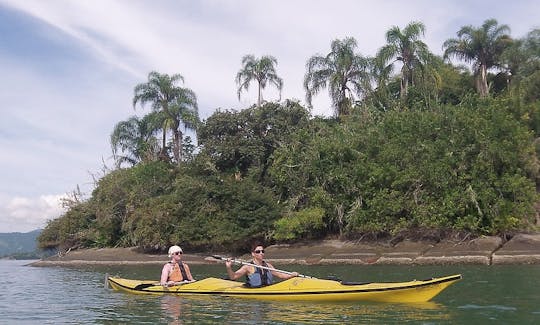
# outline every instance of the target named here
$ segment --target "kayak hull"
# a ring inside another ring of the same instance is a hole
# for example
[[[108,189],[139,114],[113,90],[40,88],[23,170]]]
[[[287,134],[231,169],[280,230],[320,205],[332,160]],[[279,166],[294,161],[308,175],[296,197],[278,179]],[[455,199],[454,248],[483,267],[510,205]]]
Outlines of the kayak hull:
[[[413,303],[429,301],[450,285],[461,279],[461,275],[453,275],[425,280],[416,280],[405,282],[371,283],[344,283],[332,280],[296,277],[272,285],[259,288],[247,288],[240,282],[214,278],[209,278],[189,283],[168,287],[164,287],[152,281],[131,280],[114,277],[107,277],[108,283],[112,289],[137,294],[150,294],[161,295],[165,294],[184,295],[207,295],[226,296],[266,300],[289,301],[333,301],[337,302],[366,301],[398,303]]]

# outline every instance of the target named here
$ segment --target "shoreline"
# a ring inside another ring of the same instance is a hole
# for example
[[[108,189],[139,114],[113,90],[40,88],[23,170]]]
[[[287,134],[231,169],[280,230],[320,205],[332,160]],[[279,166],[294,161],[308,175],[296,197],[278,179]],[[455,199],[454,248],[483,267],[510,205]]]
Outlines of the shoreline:
[[[437,243],[419,242],[405,240],[393,246],[377,243],[367,243],[356,241],[324,240],[305,243],[273,245],[266,247],[268,261],[274,264],[294,264],[317,265],[347,264],[368,265],[436,265],[459,264],[494,265],[509,264],[540,264],[540,234],[518,234],[504,244],[500,237],[481,237],[466,241],[454,241],[448,240]],[[138,252],[136,248],[102,248],[98,249],[89,249],[73,250],[62,256],[54,256],[28,264],[34,266],[74,266],[97,265],[161,265],[169,260],[167,254],[148,254]],[[210,256],[214,254],[227,256],[227,253],[210,252],[212,253],[184,253],[184,260],[190,264],[216,264],[217,260]],[[250,256],[246,254],[237,258],[249,260]]]

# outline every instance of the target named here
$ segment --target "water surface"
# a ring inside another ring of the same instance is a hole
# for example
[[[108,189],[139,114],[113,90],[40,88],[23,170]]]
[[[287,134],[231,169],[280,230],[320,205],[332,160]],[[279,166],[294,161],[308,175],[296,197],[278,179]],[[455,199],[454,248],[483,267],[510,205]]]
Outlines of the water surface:
[[[158,279],[161,270],[160,266],[70,267],[36,267],[26,266],[30,261],[15,261],[1,260],[0,265],[0,283],[3,290],[0,300],[0,323],[35,324],[105,324],[129,323],[146,324],[356,324],[367,323],[390,324],[412,323],[423,324],[491,324],[498,323],[527,324],[540,323],[540,265],[490,266],[360,266],[356,265],[318,266],[280,265],[275,267],[321,278],[331,276],[350,281],[405,281],[461,273],[463,279],[445,290],[431,302],[422,304],[353,303],[270,302],[223,297],[207,297],[153,296],[128,294],[105,288],[104,281],[106,274],[116,275],[127,278]],[[199,279],[210,276],[225,277],[224,265],[191,265],[193,276]]]

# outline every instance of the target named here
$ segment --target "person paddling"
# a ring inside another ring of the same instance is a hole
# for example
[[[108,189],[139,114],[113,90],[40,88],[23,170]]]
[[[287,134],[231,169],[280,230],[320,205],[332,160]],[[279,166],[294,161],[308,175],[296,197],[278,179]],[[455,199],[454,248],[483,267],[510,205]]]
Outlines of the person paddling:
[[[228,275],[231,280],[235,280],[243,276],[246,276],[246,286],[251,287],[259,287],[269,285],[273,283],[273,276],[283,279],[288,279],[300,275],[296,272],[292,272],[289,274],[282,273],[277,271],[260,268],[249,265],[243,265],[241,268],[234,272],[232,269],[232,265],[233,261],[227,260],[225,263]],[[271,264],[264,261],[264,248],[260,243],[256,243],[252,246],[251,253],[253,260],[250,264],[253,264],[273,269],[275,268]]]
[[[182,258],[183,252],[180,246],[175,245],[170,247],[168,251],[168,255],[171,260],[163,266],[160,283],[163,286],[169,286],[173,285],[178,282],[187,281],[195,281],[190,272],[189,266],[184,262],[183,263]]]

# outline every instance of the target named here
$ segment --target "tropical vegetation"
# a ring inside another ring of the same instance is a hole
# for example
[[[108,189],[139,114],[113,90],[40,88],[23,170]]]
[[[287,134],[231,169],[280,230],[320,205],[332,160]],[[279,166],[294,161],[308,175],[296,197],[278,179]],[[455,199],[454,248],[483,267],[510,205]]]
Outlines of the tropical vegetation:
[[[350,37],[341,40],[334,40],[331,44],[331,51],[326,56],[316,55],[310,58],[306,65],[306,72],[304,80],[304,86],[306,93],[306,100],[309,106],[312,107],[312,97],[324,88],[327,88],[337,117],[348,116],[353,103],[361,96],[366,84],[369,82],[367,73],[368,61],[360,54],[354,52],[358,44],[354,38]]]
[[[433,54],[422,40],[427,28],[420,22],[412,22],[402,29],[394,25],[386,34],[386,42],[373,58],[356,53],[356,39],[332,40],[328,55],[315,55],[307,59],[304,83],[307,107],[297,100],[262,101],[261,90],[270,82],[280,90],[284,83],[274,70],[278,60],[268,55],[257,60],[253,55],[245,56],[237,77],[238,95],[254,80],[259,87],[257,104],[241,110],[217,110],[204,121],[199,120],[195,92],[176,84],[184,80],[181,76],[151,72],[146,83],[136,85],[132,104],[151,104],[152,111],[142,117],[133,117],[116,125],[109,140],[117,165],[96,181],[96,187],[87,199],[66,200],[67,212],[59,218],[50,221],[39,237],[40,248],[67,249],[77,247],[137,246],[150,250],[162,250],[174,243],[193,249],[244,249],[256,238],[271,243],[327,238],[385,238],[393,241],[405,238],[439,240],[448,236],[498,235],[508,237],[516,232],[538,229],[538,190],[540,183],[540,30],[533,30],[521,39],[509,37],[509,27],[488,18],[480,28],[466,26],[458,31],[458,38],[446,41],[444,57]],[[311,116],[311,98],[325,88],[329,90],[334,116],[325,118]],[[448,61],[452,56],[473,64],[471,68]],[[196,144],[181,128],[196,136]]]
[[[487,19],[479,29],[469,25],[462,27],[457,33],[458,39],[450,39],[443,43],[443,47],[446,48],[444,56],[455,56],[460,59],[473,63],[473,70],[476,77],[476,85],[478,92],[483,98],[489,94],[488,77],[487,71],[493,67],[499,66],[501,62],[499,59],[504,50],[508,48],[512,41],[508,33],[511,29],[506,25],[499,25],[496,19]]]
[[[428,47],[420,38],[424,36],[425,30],[424,24],[420,22],[411,22],[402,30],[397,26],[393,26],[386,34],[387,45],[383,46],[379,51],[377,57],[384,62],[388,63],[389,68],[393,66],[393,62],[397,61],[401,62],[400,81],[400,95],[402,99],[407,96],[409,85],[414,85],[414,78],[416,70],[421,70],[428,66],[430,60],[432,55],[429,51]]]
[[[262,92],[266,87],[267,83],[273,84],[280,92],[280,99],[281,97],[281,92],[283,85],[283,81],[277,74],[276,66],[277,64],[277,59],[272,56],[266,55],[258,59],[253,55],[247,55],[242,58],[242,69],[237,73],[236,82],[239,86],[237,93],[239,100],[243,90],[247,91],[251,82],[253,81],[257,82],[258,90],[258,97],[257,104],[260,106],[263,100]]]
[[[135,107],[138,102],[142,105],[149,103],[153,111],[158,113],[153,118],[158,121],[163,132],[161,151],[160,156],[164,158],[168,157],[166,153],[167,149],[166,135],[169,128],[172,131],[173,137],[173,154],[174,160],[178,163],[182,162],[183,144],[183,133],[180,126],[184,126],[187,129],[194,129],[199,122],[198,109],[196,95],[191,89],[178,86],[177,82],[183,82],[184,79],[179,73],[171,76],[153,71],[148,74],[148,82],[139,84],[134,88],[133,106]]]

